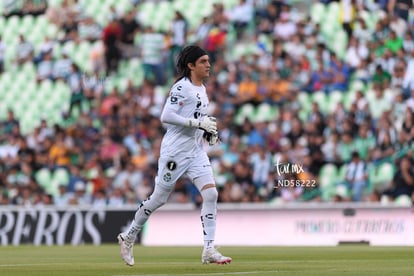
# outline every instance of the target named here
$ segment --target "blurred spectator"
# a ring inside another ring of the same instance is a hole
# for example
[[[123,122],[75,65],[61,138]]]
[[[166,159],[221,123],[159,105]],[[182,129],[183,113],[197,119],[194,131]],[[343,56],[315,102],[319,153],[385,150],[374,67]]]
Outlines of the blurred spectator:
[[[29,61],[32,61],[34,53],[34,49],[32,43],[28,42],[25,37],[24,35],[20,34],[19,37],[19,42],[17,46],[16,53],[17,55],[16,60],[19,65]]]
[[[204,48],[208,51],[210,58],[211,63],[214,64],[219,58],[219,53],[225,49],[225,45],[227,34],[225,27],[221,26],[219,25],[221,24],[213,24],[209,31],[205,40]]]
[[[365,20],[363,18],[359,18],[357,21],[357,23],[359,23],[354,25],[353,36],[350,37],[350,40],[355,39],[363,45],[364,45],[371,40],[372,40],[373,31],[370,29],[368,27]]]
[[[369,54],[368,49],[365,45],[365,44],[360,43],[359,40],[354,37],[351,37],[349,41],[348,47],[346,51],[345,57],[345,61],[354,69],[359,67],[363,60],[367,59]]]
[[[56,139],[55,143],[51,146],[49,153],[49,158],[50,158],[49,162],[56,165],[57,167],[61,167],[66,168],[70,163],[70,151],[71,149],[66,145],[65,140],[65,134],[62,132],[56,134]]]
[[[36,16],[44,13],[47,7],[47,1],[45,0],[31,1],[26,0],[22,1],[10,0],[12,1],[4,1],[4,3],[2,3],[3,7],[3,15],[6,17],[10,17],[14,15],[21,16],[27,15],[31,15]]]
[[[265,148],[263,147],[258,146],[256,152],[252,154],[250,162],[251,162],[253,169],[253,174],[252,176],[253,184],[256,190],[263,189],[265,188],[267,183],[269,180],[269,178],[271,170],[271,156],[270,154],[266,152]]]
[[[205,40],[211,28],[211,21],[209,17],[203,17],[202,21],[195,31],[195,42],[204,46]]]
[[[403,46],[403,39],[400,37],[398,37],[395,31],[391,31],[390,34],[389,39],[388,37],[385,41],[385,47],[393,52],[394,54],[398,52]]]
[[[141,172],[137,170],[132,162],[127,163],[129,164],[124,165],[120,171],[115,177],[112,183],[112,187],[115,188],[119,188],[124,190],[125,191],[135,191],[135,190],[140,184],[143,180],[143,176]]]
[[[103,190],[101,189],[94,193],[93,200],[92,198],[92,203],[93,207],[105,207],[107,204],[107,200],[105,190]]]
[[[297,32],[297,27],[295,23],[290,20],[288,12],[284,12],[280,14],[280,18],[276,23],[274,27],[274,33],[275,37],[280,39],[284,41],[286,41],[293,35]]]
[[[165,81],[164,66],[164,61],[163,59],[166,48],[165,42],[165,38],[163,34],[158,32],[155,32],[152,26],[147,26],[145,33],[142,34],[140,44],[140,48],[143,65],[144,73],[144,78],[148,80],[153,80],[156,85],[163,85]]]
[[[386,98],[382,89],[380,88],[376,88],[375,91],[375,95],[370,101],[370,111],[371,115],[374,120],[378,120],[383,113],[384,112],[390,110],[391,106],[391,104],[390,100]]]
[[[55,61],[53,65],[53,79],[58,79],[65,80],[70,76],[72,68],[72,62],[71,60],[66,53],[62,53],[62,56]]]
[[[376,140],[373,134],[369,129],[369,126],[366,124],[361,124],[358,131],[358,135],[355,139],[355,149],[358,153],[361,159],[364,160],[371,160],[371,156],[372,152],[376,146]]]
[[[340,159],[339,152],[339,137],[338,133],[335,131],[330,134],[322,145],[321,149],[324,157],[324,161],[327,163],[332,163],[338,165],[342,163]]]
[[[103,30],[102,38],[104,45],[105,56],[106,72],[108,76],[111,72],[115,72],[117,70],[119,62],[121,58],[121,53],[119,47],[119,43],[121,39],[122,35],[122,27],[115,18],[111,18],[113,19],[105,26]]]
[[[353,31],[353,24],[356,17],[357,12],[357,8],[356,4],[357,0],[341,0],[340,3],[340,19],[343,28],[347,34],[348,38],[352,37]]]
[[[1,75],[4,71],[4,64],[6,52],[6,44],[3,40],[2,36],[0,34],[0,73]]]
[[[52,55],[52,51],[50,50],[48,51],[43,53],[43,57],[41,61],[39,63],[37,69],[37,79],[38,81],[49,80],[53,80],[54,78],[53,70],[54,66],[54,61]]]
[[[394,200],[400,196],[405,195],[409,197],[413,200],[414,182],[414,170],[413,172],[414,165],[411,157],[408,155],[403,157],[399,160],[397,172],[394,175],[391,185],[391,187],[383,192],[383,195],[390,197],[391,201]]]
[[[94,42],[100,39],[102,31],[101,27],[99,25],[93,18],[94,17],[86,17],[86,18],[80,21],[78,25],[78,29],[79,37],[80,40],[85,41]]]
[[[248,102],[255,102],[255,101],[257,94],[257,83],[253,80],[249,74],[247,74],[239,84],[238,88],[237,99],[238,105],[241,105]]]
[[[189,23],[181,12],[177,10],[175,13],[174,19],[172,20],[170,28],[170,42],[169,67],[173,73],[172,75],[175,76],[177,72],[175,66],[178,54],[182,49],[187,42],[187,37],[189,29]]]
[[[232,24],[236,32],[236,36],[238,40],[242,39],[243,35],[249,24],[252,21],[254,12],[252,4],[249,1],[245,0],[239,0],[239,3],[231,9],[226,12],[228,19]]]
[[[113,207],[121,207],[124,205],[125,201],[125,199],[123,195],[124,194],[120,188],[115,188],[111,193],[109,196],[108,202],[108,206]]]
[[[368,183],[368,176],[367,165],[365,161],[361,160],[357,152],[352,152],[352,158],[349,164],[347,164],[347,167],[345,179],[345,184],[347,188],[351,191],[351,196],[353,201],[361,201],[363,198],[363,190],[367,187]]]
[[[15,116],[15,114],[13,110],[9,109],[7,112],[7,115],[6,120],[2,121],[1,126],[1,133],[6,135],[11,134],[13,133],[15,128],[19,128],[19,122]]]
[[[86,181],[85,181],[84,177],[81,176],[81,170],[79,166],[71,164],[69,167],[68,171],[69,175],[69,179],[68,184],[65,188],[66,191],[71,193],[75,192],[75,187],[77,183],[81,183],[85,185],[86,185]]]
[[[389,0],[388,9],[389,13],[391,14],[395,13],[398,16],[406,21],[408,21],[409,12],[413,7],[413,2],[409,0]]]
[[[64,42],[77,40],[78,38],[78,23],[79,22],[75,21],[74,17],[69,15],[70,16],[67,16],[65,21],[63,22],[62,29],[63,30],[65,35],[64,36],[62,40]]]
[[[71,193],[69,193],[66,186],[64,185],[59,185],[58,190],[59,190],[58,194],[54,196],[53,201],[56,206],[61,207],[66,207],[69,205],[69,201],[71,196]]]
[[[74,192],[70,198],[69,201],[69,205],[87,205],[91,204],[91,196],[87,193],[86,192],[86,184],[82,182],[76,182],[74,188]]]
[[[135,10],[130,10],[122,17],[120,21],[120,25],[122,29],[120,48],[122,52],[122,56],[125,58],[130,58],[138,55],[137,48],[134,43],[136,34],[139,32],[140,28],[139,24],[135,21]]]
[[[67,112],[67,116],[71,116],[72,114],[73,109],[76,105],[78,107],[80,112],[82,109],[82,102],[84,98],[84,93],[83,89],[82,76],[79,68],[76,64],[72,63],[71,66],[71,71],[67,79],[71,92],[70,102],[69,109]]]

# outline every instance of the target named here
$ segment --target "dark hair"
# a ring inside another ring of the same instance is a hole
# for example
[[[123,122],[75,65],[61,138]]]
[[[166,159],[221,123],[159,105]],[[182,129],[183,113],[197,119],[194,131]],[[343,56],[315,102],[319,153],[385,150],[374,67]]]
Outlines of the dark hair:
[[[180,52],[180,53],[178,57],[176,66],[179,74],[179,78],[176,81],[176,82],[185,77],[189,78],[190,79],[191,72],[189,68],[188,67],[188,63],[196,64],[195,63],[199,57],[205,55],[209,54],[208,53],[200,47],[195,45],[191,45],[186,47]]]

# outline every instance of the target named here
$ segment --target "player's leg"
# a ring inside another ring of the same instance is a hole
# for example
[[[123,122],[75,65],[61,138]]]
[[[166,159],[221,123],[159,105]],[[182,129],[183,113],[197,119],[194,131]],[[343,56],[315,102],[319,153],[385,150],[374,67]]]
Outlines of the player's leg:
[[[121,256],[128,265],[134,265],[133,251],[132,247],[137,236],[141,231],[143,226],[153,212],[166,203],[170,194],[174,188],[175,183],[181,175],[185,172],[186,166],[185,162],[182,160],[175,161],[167,158],[160,158],[158,165],[159,165],[158,174],[155,180],[155,187],[153,192],[146,200],[142,202],[135,214],[134,219],[128,228],[128,230],[118,235],[118,239],[121,246]],[[181,166],[177,166],[177,162],[180,162]]]
[[[216,229],[216,225],[217,203],[218,195],[210,163],[206,154],[196,159],[193,166],[190,167],[187,173],[193,180],[194,185],[198,188],[203,199],[201,211],[201,220],[204,238],[204,247],[202,255],[202,262],[205,264],[212,263],[225,264],[230,263],[232,259],[221,254],[215,249],[214,245]]]
[[[121,248],[121,255],[126,264],[130,265],[130,266],[134,265],[133,250],[133,246],[137,236],[141,231],[143,226],[153,212],[166,203],[171,192],[173,188],[173,186],[170,188],[165,188],[159,185],[156,185],[154,191],[146,200],[142,202],[135,214],[133,222],[129,226],[128,230],[118,235],[118,240],[120,244]]]

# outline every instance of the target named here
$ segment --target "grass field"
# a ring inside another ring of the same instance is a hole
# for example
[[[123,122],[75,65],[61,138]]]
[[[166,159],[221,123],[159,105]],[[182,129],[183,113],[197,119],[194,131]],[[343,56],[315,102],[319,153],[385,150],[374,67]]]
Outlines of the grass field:
[[[89,276],[106,275],[110,276],[143,275],[338,275],[342,274],[353,275],[414,275],[414,247],[379,247],[359,246],[319,247],[223,247],[219,249],[223,254],[233,257],[233,262],[229,265],[202,265],[200,259],[200,248],[190,247],[135,247],[135,267],[128,267],[120,260],[118,245],[106,245],[98,246],[87,245],[83,246],[42,246],[38,247],[30,246],[9,246],[0,248],[0,276],[19,275],[37,275],[41,276],[56,275],[85,275]]]

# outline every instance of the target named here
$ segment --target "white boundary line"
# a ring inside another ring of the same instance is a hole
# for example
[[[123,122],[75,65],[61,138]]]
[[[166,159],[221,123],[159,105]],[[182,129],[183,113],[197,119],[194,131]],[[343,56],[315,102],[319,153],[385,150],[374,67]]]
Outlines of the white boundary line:
[[[199,275],[247,275],[252,274],[269,273],[282,272],[277,270],[272,270],[270,271],[260,271],[232,272],[224,272],[204,273],[198,273],[184,274],[180,274],[184,276]],[[143,274],[145,275],[137,274],[117,274],[111,276],[169,276],[172,274]]]

